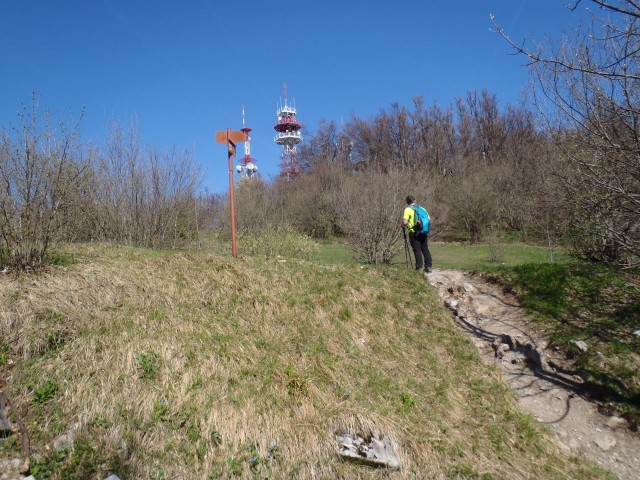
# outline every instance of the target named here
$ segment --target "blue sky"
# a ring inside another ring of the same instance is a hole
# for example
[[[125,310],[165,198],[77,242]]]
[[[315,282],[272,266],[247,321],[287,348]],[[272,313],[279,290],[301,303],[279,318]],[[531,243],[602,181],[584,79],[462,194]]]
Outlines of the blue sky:
[[[521,58],[513,57],[505,41],[491,31],[490,13],[514,39],[521,40],[532,34],[538,39],[558,33],[568,23],[578,23],[578,14],[564,9],[565,0],[422,0],[370,1],[328,0],[288,2],[253,0],[238,2],[215,0],[184,0],[180,2],[135,0],[0,0],[0,50],[2,70],[0,77],[0,127],[15,123],[21,99],[29,103],[32,90],[40,97],[40,106],[63,116],[86,109],[81,128],[84,143],[103,143],[108,125],[115,120],[128,124],[136,119],[144,143],[169,149],[173,146],[195,150],[197,160],[206,173],[204,185],[211,191],[224,191],[229,187],[225,147],[215,144],[215,130],[241,129],[241,105],[245,105],[247,126],[253,128],[251,148],[261,173],[271,179],[279,172],[280,150],[273,142],[277,106],[283,95],[283,82],[287,81],[289,101],[295,100],[299,120],[313,133],[320,119],[344,123],[354,115],[367,119],[395,102],[410,106],[412,97],[422,94],[426,101],[449,105],[469,90],[485,88],[497,94],[502,105],[516,101],[529,80]],[[589,3],[582,2],[582,15]]]

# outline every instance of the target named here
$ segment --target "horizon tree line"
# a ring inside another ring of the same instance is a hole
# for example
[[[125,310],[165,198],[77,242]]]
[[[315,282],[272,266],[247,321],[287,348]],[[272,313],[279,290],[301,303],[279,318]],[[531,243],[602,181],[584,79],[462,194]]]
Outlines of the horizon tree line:
[[[504,234],[545,241],[551,253],[559,240],[570,241],[582,258],[631,268],[639,265],[640,245],[640,9],[632,0],[589,0],[603,11],[587,26],[569,32],[555,44],[515,43],[493,18],[496,33],[528,60],[532,83],[530,101],[501,107],[495,92],[471,90],[448,106],[415,97],[410,107],[394,103],[367,120],[354,116],[341,128],[324,119],[299,151],[303,174],[294,180],[277,179],[270,184],[257,177],[239,183],[237,203],[238,233],[245,235],[280,224],[317,238],[348,236],[355,244],[358,256],[367,263],[391,263],[401,234],[398,223],[403,198],[410,192],[426,203],[433,218],[433,238],[461,238],[474,242]],[[35,96],[30,107],[24,106],[17,126],[0,130],[0,265],[21,269],[38,268],[48,262],[48,252],[54,242],[103,240],[155,248],[178,248],[196,237],[201,229],[216,226],[224,234],[229,228],[223,197],[200,192],[202,178],[192,152],[175,148],[170,152],[141,145],[138,129],[114,123],[104,145],[90,148],[80,145],[79,120],[55,123],[47,112],[40,112]]]

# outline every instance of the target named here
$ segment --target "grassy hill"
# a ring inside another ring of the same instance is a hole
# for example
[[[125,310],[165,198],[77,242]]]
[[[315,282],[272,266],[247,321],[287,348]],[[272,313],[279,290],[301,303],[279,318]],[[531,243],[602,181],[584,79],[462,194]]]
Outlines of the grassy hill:
[[[123,479],[268,478],[607,478],[605,473],[581,460],[564,456],[540,425],[518,409],[515,399],[494,369],[483,366],[474,346],[462,336],[424,278],[412,271],[345,264],[335,266],[286,258],[239,258],[195,252],[163,252],[99,245],[69,247],[71,262],[38,275],[0,278],[1,377],[29,432],[35,478],[104,478],[112,470]],[[336,453],[335,434],[341,431],[366,435],[379,432],[391,436],[401,464],[400,472],[388,472],[342,461]],[[53,441],[74,430],[75,447],[54,451]],[[21,452],[17,435],[0,441],[4,454]]]

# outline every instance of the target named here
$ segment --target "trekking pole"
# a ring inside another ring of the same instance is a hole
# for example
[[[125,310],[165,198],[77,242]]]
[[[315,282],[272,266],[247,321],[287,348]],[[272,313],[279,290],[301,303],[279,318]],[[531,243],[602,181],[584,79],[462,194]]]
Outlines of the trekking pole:
[[[405,255],[406,259],[406,266],[408,270],[409,268],[409,252],[407,238],[406,233],[406,229],[404,228],[402,228],[404,236]]]

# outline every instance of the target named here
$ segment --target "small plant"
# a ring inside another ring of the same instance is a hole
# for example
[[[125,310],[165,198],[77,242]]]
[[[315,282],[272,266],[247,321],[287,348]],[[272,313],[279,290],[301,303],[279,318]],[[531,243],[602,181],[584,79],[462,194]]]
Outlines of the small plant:
[[[91,427],[97,428],[105,430],[112,426],[112,421],[105,415],[101,413],[97,413],[90,423]]]
[[[200,438],[201,437],[200,432],[199,426],[196,421],[192,419],[188,424],[187,427],[187,438],[193,443],[197,442]]]
[[[268,448],[268,452],[262,456],[258,449],[258,445],[256,444],[249,446],[252,455],[249,459],[249,463],[250,469],[254,475],[254,476],[262,478],[272,478],[272,471],[270,462],[273,461],[277,451],[277,446],[275,442],[272,442]]]
[[[400,398],[403,405],[404,406],[409,408],[414,406],[416,403],[416,398],[412,395],[409,393],[404,392],[400,394]]]
[[[288,366],[285,372],[288,378],[287,389],[288,394],[293,397],[304,396],[308,396],[308,379],[305,378],[299,373],[291,366]]]
[[[159,360],[156,354],[152,353],[145,354],[139,354],[137,357],[141,371],[140,378],[145,379],[153,379],[158,377],[159,373]]]
[[[8,363],[10,349],[8,345],[4,343],[0,343],[0,368]]]
[[[242,474],[243,470],[241,460],[236,457],[232,457],[229,461],[229,467],[232,475],[235,476],[239,476]]]
[[[30,473],[37,479],[71,479],[104,478],[106,471],[116,471],[125,478],[129,478],[130,467],[124,459],[103,444],[93,445],[85,438],[80,438],[75,441],[73,449],[69,448],[53,452],[50,456],[31,460]]]
[[[250,458],[250,465],[251,471],[255,474],[257,474],[260,469],[260,465],[262,464],[263,460],[260,456],[261,455],[257,454]]]
[[[170,412],[170,408],[168,402],[164,401],[160,401],[153,404],[153,410],[151,416],[152,421],[157,422],[163,422],[169,420]]]
[[[42,405],[46,403],[52,399],[58,394],[59,388],[58,383],[53,380],[49,380],[42,385],[34,389],[33,405]]]
[[[272,442],[269,446],[267,455],[265,455],[265,460],[268,461],[274,459],[278,449],[276,442]]]
[[[346,306],[340,310],[339,314],[339,318],[344,321],[350,320],[352,317],[352,313],[350,309]]]
[[[217,431],[212,431],[210,435],[210,440],[212,444],[217,446],[221,444],[222,442],[222,435]]]

